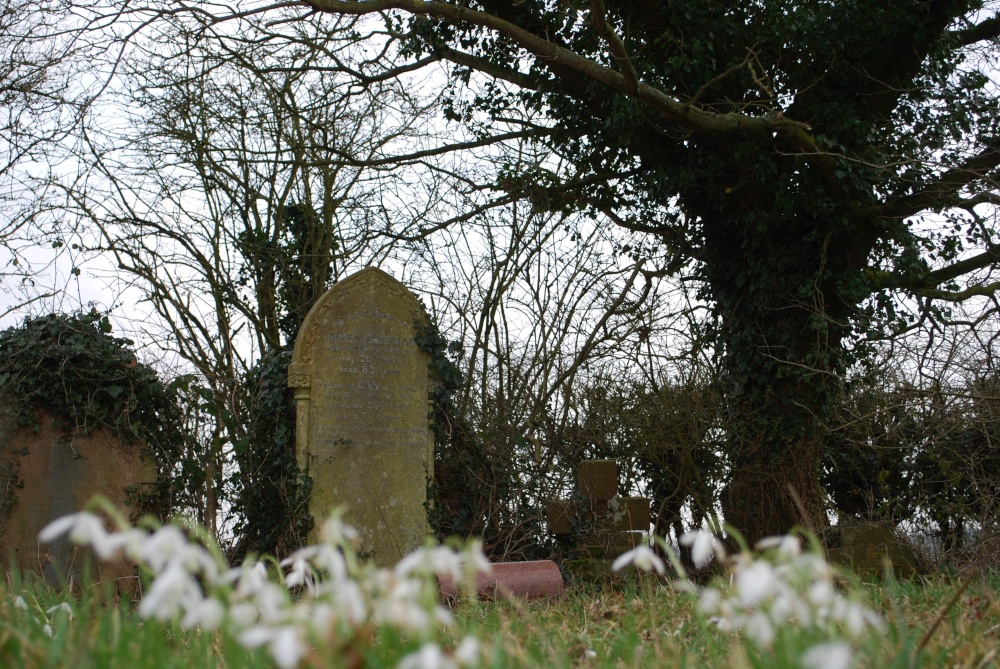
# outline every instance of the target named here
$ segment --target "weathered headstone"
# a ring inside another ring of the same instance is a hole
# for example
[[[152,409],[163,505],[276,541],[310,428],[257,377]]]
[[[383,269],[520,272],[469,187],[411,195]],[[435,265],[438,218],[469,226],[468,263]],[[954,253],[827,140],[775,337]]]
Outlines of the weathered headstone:
[[[433,466],[433,435],[429,423],[429,356],[420,350],[414,339],[417,325],[429,322],[424,310],[407,288],[380,269],[368,268],[337,283],[315,303],[299,331],[288,373],[288,383],[295,391],[297,411],[296,446],[298,464],[312,477],[310,511],[319,520],[337,505],[346,507],[345,520],[358,529],[361,544],[359,550],[380,565],[390,565],[423,543],[428,533],[426,502],[427,481]]]
[[[823,537],[829,561],[849,567],[859,574],[882,575],[888,566],[897,578],[907,578],[919,573],[919,564],[915,551],[908,543],[900,539],[892,529],[883,525],[838,525],[824,532]]]
[[[49,583],[58,584],[76,580],[90,554],[72,545],[65,536],[47,545],[41,545],[37,538],[39,531],[52,520],[80,511],[95,494],[105,497],[126,517],[132,509],[125,502],[145,484],[154,482],[157,475],[155,461],[140,457],[140,446],[126,445],[102,428],[87,435],[69,435],[54,424],[49,416],[41,414],[40,429],[13,426],[8,415],[0,428],[2,486],[0,490],[4,503],[0,513],[0,559],[13,563],[22,571],[41,573]],[[133,565],[123,560],[107,562],[94,561],[89,567],[97,583],[114,584],[122,594],[133,593],[137,587]]]

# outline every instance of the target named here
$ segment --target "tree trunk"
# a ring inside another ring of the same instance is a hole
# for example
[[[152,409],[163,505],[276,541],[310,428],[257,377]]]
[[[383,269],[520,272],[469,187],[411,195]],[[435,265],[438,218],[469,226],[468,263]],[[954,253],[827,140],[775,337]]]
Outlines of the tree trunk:
[[[730,476],[721,500],[726,522],[752,544],[765,536],[784,533],[797,526],[820,530],[828,524],[820,474],[828,416],[850,358],[845,345],[865,289],[857,260],[867,254],[858,250],[859,230],[841,203],[817,188],[812,199],[788,192],[788,183],[781,175],[790,168],[764,146],[758,151],[722,146],[718,163],[721,172],[704,182],[733,184],[722,193],[692,187],[685,202],[689,211],[697,212],[701,221],[704,297],[714,305],[717,322],[716,341],[724,372],[722,383]],[[769,181],[760,177],[770,173],[776,177]]]

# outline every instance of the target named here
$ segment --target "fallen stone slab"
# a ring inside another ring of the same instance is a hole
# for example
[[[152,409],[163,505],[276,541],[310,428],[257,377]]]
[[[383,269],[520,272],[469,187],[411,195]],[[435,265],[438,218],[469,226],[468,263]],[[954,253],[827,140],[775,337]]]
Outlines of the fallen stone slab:
[[[560,596],[564,590],[563,578],[556,563],[550,560],[493,563],[490,574],[478,574],[476,580],[476,590],[479,598],[490,599],[514,597],[530,600],[544,598],[552,598]],[[459,585],[446,577],[440,577],[439,586],[441,600],[447,602],[459,599]]]

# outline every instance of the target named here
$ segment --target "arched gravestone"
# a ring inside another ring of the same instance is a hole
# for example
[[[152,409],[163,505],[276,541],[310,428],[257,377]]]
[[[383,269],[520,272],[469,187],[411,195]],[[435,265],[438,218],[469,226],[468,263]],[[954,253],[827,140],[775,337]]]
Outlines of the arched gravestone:
[[[80,511],[95,494],[105,497],[127,517],[132,509],[127,504],[129,499],[145,485],[155,482],[157,476],[156,463],[149,457],[142,458],[140,446],[126,444],[102,427],[88,434],[68,434],[43,412],[39,416],[39,428],[15,426],[5,405],[0,418],[0,442],[4,457],[0,459],[5,507],[0,514],[0,561],[9,561],[21,570],[39,573],[52,585],[68,582],[78,582],[90,554],[61,537],[47,545],[40,544],[37,537],[40,530],[53,520]],[[94,561],[88,566],[98,584],[115,585],[118,593],[132,595],[137,589],[134,566],[123,558],[106,562]]]
[[[297,337],[287,383],[294,389],[297,409],[296,446],[298,464],[313,479],[309,510],[319,522],[333,507],[346,506],[345,520],[360,532],[360,551],[381,565],[390,565],[423,543],[428,533],[426,506],[427,481],[433,466],[433,434],[429,425],[429,356],[420,351],[414,339],[416,325],[429,323],[425,311],[406,287],[381,270],[370,267],[337,283],[318,300],[305,319]]]

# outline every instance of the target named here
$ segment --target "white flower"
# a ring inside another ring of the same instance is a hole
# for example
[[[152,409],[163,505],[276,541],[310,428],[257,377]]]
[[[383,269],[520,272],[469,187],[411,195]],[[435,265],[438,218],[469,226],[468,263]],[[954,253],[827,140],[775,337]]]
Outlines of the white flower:
[[[801,539],[792,535],[782,535],[763,538],[757,544],[758,550],[766,550],[775,548],[780,555],[790,558],[800,556],[802,549]]]
[[[469,544],[462,557],[466,569],[476,573],[488,574],[492,572],[492,565],[489,560],[483,552],[481,540],[476,540]]]
[[[775,636],[775,631],[769,619],[763,613],[756,613],[749,618],[744,627],[745,634],[756,643],[759,648],[770,648]]]
[[[703,591],[699,600],[698,609],[703,613],[710,615],[719,611],[721,605],[722,599],[721,593],[717,590],[713,588],[708,588]]]
[[[285,582],[287,587],[292,588],[306,585],[312,581],[311,574],[308,563],[303,556],[294,556],[281,562],[280,566],[284,567],[288,566],[290,560],[291,569],[285,576]]]
[[[662,576],[666,573],[666,568],[661,558],[654,553],[648,546],[641,544],[631,550],[624,553],[617,558],[612,565],[612,571],[618,571],[631,564],[641,571],[650,572],[654,571]]]
[[[248,602],[239,602],[230,604],[229,609],[229,616],[235,626],[242,628],[248,628],[256,622],[259,616],[258,608],[253,604]]]
[[[39,532],[38,539],[41,543],[47,544],[70,531],[75,525],[77,518],[82,514],[78,513],[61,517],[49,523]]]
[[[479,641],[475,637],[465,636],[454,651],[454,658],[460,667],[473,667],[478,665],[480,660],[481,650]]]
[[[208,597],[200,601],[194,602],[190,606],[181,621],[181,626],[185,628],[191,628],[197,626],[203,630],[207,631],[211,631],[218,627],[224,616],[225,609],[221,603],[216,599],[212,597]]]
[[[252,649],[267,644],[270,652],[276,663],[283,669],[295,669],[307,650],[300,626],[288,625],[275,628],[261,625],[246,630],[238,636],[239,640],[244,647]]]
[[[815,582],[809,587],[807,595],[810,602],[817,606],[824,606],[830,604],[836,595],[832,585],[828,580],[820,580]]]
[[[69,604],[64,602],[47,609],[46,614],[50,616],[55,613],[60,612],[65,612],[71,620],[73,617],[73,611]]]
[[[343,581],[333,593],[333,600],[338,610],[351,625],[359,626],[363,623],[367,613],[367,607],[365,597],[357,583],[350,581]]]
[[[19,609],[26,610],[29,608],[27,603],[22,596],[17,596],[14,601],[14,606]]]
[[[331,546],[343,546],[352,544],[357,538],[357,531],[352,527],[343,523],[341,519],[338,515],[334,515],[326,520],[320,532],[321,539],[327,544]]]
[[[396,566],[394,570],[397,575],[406,576],[413,573],[431,575],[446,576],[454,582],[459,582],[462,576],[462,563],[458,554],[454,551],[444,546],[436,546],[432,548],[423,547],[414,551],[402,559]]]
[[[54,637],[53,627],[49,624],[45,624],[43,627],[43,632],[47,637],[52,638]]]
[[[771,565],[763,561],[752,561],[748,567],[740,569],[736,575],[736,587],[739,599],[742,605],[746,607],[753,607],[769,596],[775,589],[777,582],[776,576]]]
[[[804,669],[849,669],[852,658],[852,649],[848,643],[841,641],[835,641],[822,644],[810,648],[803,656],[801,661]]]
[[[701,567],[706,565],[715,557],[722,561],[726,556],[725,549],[721,542],[711,533],[700,529],[686,532],[680,539],[680,544],[691,547],[691,558],[696,567]]]
[[[156,573],[163,571],[167,565],[180,555],[188,546],[188,542],[182,531],[174,526],[168,525],[160,528],[150,535],[138,547],[138,554],[133,558],[146,564]]]
[[[278,629],[269,645],[269,650],[276,663],[283,669],[293,669],[297,667],[307,648],[300,630],[297,626],[286,626]]]
[[[454,660],[442,652],[440,648],[434,643],[427,643],[417,651],[403,657],[397,666],[397,669],[458,669]]]
[[[198,605],[203,598],[200,587],[195,579],[179,565],[173,563],[161,574],[155,578],[140,604],[139,613],[143,618],[153,617],[160,620],[165,620],[176,617],[182,608],[188,608]]]

